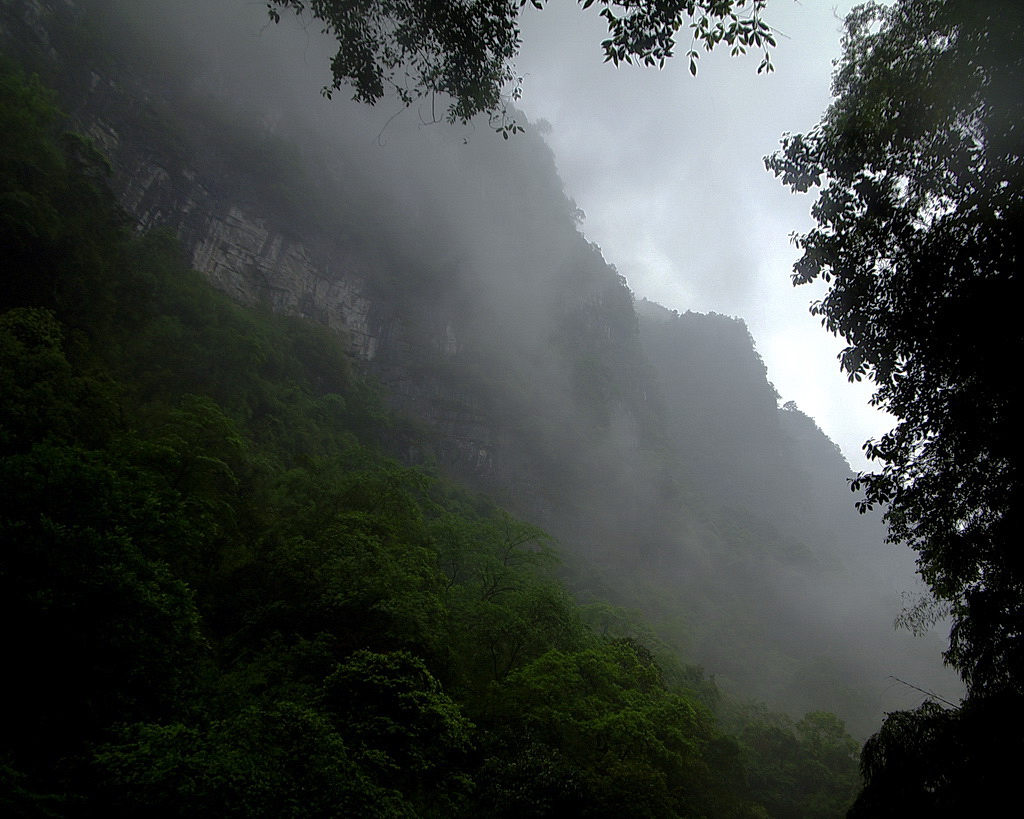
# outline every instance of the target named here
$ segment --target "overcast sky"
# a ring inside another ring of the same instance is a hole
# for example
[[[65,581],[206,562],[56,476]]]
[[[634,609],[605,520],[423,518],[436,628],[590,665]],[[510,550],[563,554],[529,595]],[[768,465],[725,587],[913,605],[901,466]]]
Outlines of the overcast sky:
[[[549,137],[567,192],[587,214],[583,229],[626,278],[635,293],[676,310],[712,311],[744,318],[783,402],[793,399],[843,450],[854,469],[865,468],[861,443],[888,430],[886,417],[868,406],[869,388],[848,383],[835,358],[841,346],[808,312],[808,304],[823,292],[811,286],[793,288],[788,277],[798,253],[789,235],[809,229],[811,196],[792,194],[764,169],[763,156],[774,151],[783,132],[805,132],[814,126],[829,103],[832,62],[839,54],[843,17],[855,3],[850,0],[772,0],[765,16],[778,33],[774,73],[757,75],[760,53],[732,59],[725,52],[701,55],[698,77],[691,77],[685,57],[689,42],[680,42],[679,55],[663,70],[604,64],[600,44],[607,34],[595,8],[584,11],[568,0],[552,0],[543,11],[524,10],[522,52],[517,64],[525,79],[522,107],[531,118],[548,120],[552,127]]]

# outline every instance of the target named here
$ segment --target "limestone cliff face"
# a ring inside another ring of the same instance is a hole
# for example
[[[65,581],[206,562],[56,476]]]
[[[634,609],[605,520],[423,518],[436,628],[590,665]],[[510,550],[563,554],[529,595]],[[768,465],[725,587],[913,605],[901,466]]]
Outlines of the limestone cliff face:
[[[355,359],[383,384],[393,407],[424,424],[428,454],[421,440],[405,457],[429,456],[452,476],[469,482],[541,523],[554,524],[545,511],[566,483],[567,465],[581,449],[621,462],[612,452],[637,449],[645,422],[643,371],[632,296],[624,282],[577,232],[549,152],[539,139],[495,147],[482,138],[469,145],[437,133],[412,134],[405,167],[359,168],[378,161],[377,153],[352,154],[311,175],[301,161],[289,166],[292,135],[277,136],[279,122],[295,118],[254,93],[259,112],[241,125],[217,107],[227,107],[228,67],[183,65],[192,74],[149,67],[148,54],[126,55],[120,49],[134,35],[120,31],[80,47],[96,18],[86,12],[108,4],[115,27],[133,6],[75,0],[1,0],[5,41],[59,89],[75,129],[89,136],[110,162],[115,193],[141,229],[168,228],[178,236],[193,266],[239,303],[312,318],[341,333]],[[592,482],[603,467],[573,478]],[[191,16],[203,5],[186,5]]]
[[[394,407],[423,421],[434,433],[434,453],[453,474],[511,487],[516,481],[501,465],[494,421],[482,414],[479,396],[421,367],[413,371],[408,362],[427,356],[451,357],[460,351],[459,319],[441,299],[424,299],[415,304],[396,304],[378,284],[389,277],[388,260],[369,244],[295,220],[282,219],[281,205],[254,169],[246,169],[208,132],[217,125],[202,122],[190,111],[178,122],[180,100],[173,89],[135,75],[131,66],[118,59],[78,64],[69,32],[80,24],[86,4],[71,0],[2,0],[0,7],[0,43],[61,89],[61,104],[72,117],[72,127],[90,138],[110,162],[114,191],[141,231],[164,227],[177,234],[193,266],[238,303],[304,316],[331,327],[344,337],[353,356],[385,384]]]
[[[344,334],[354,355],[367,362],[375,357],[386,330],[386,318],[372,310],[373,300],[366,280],[373,277],[372,261],[325,236],[281,229],[271,204],[246,197],[243,180],[234,179],[217,154],[197,154],[195,146],[179,145],[180,154],[152,143],[133,117],[139,116],[139,107],[148,104],[153,90],[137,87],[128,77],[92,72],[89,94],[71,107],[77,129],[91,138],[112,164],[112,182],[123,206],[137,221],[141,230],[163,227],[175,230],[194,266],[218,288],[243,305],[269,304],[275,310],[311,317]]]
[[[672,460],[696,491],[763,511],[786,505],[772,490],[779,465],[785,463],[773,392],[744,327],[722,317],[680,316],[661,346],[642,336],[632,295],[621,277],[578,232],[547,147],[531,134],[491,148],[482,136],[468,145],[444,132],[414,132],[389,168],[375,152],[331,145],[333,159],[309,171],[316,150],[291,163],[291,132],[279,137],[280,123],[300,118],[264,86],[252,91],[254,108],[238,119],[225,89],[239,87],[229,65],[253,57],[231,57],[209,66],[191,54],[163,68],[153,40],[130,50],[138,29],[116,29],[137,5],[121,0],[0,0],[2,43],[59,89],[75,129],[89,136],[111,164],[114,190],[141,230],[172,229],[197,270],[238,303],[304,316],[337,330],[360,365],[381,382],[393,407],[422,424],[422,436],[393,442],[400,458],[433,458],[448,474],[492,495],[519,513],[591,549],[623,552],[622,543],[673,540],[652,530],[665,511],[653,508],[669,478],[653,466],[649,453]],[[191,18],[205,6],[196,0],[162,4]],[[215,37],[226,46],[238,27],[234,19]]]
[[[113,185],[123,206],[137,220],[140,230],[167,226],[178,234],[196,269],[206,274],[218,288],[245,305],[268,304],[278,310],[310,316],[346,334],[353,352],[361,359],[373,360],[380,343],[382,329],[379,317],[374,318],[366,285],[367,259],[356,258],[346,247],[313,235],[288,235],[277,226],[274,212],[263,203],[245,198],[236,179],[219,167],[219,156],[198,153],[195,145],[148,140],[144,123],[156,117],[162,89],[140,84],[125,66],[115,61],[87,66],[69,64],[69,58],[60,48],[61,35],[81,17],[82,6],[74,0],[2,0],[0,25],[6,49],[18,50],[50,77],[77,74],[77,83],[61,82],[63,104],[72,116],[74,129],[89,136],[111,163]]]

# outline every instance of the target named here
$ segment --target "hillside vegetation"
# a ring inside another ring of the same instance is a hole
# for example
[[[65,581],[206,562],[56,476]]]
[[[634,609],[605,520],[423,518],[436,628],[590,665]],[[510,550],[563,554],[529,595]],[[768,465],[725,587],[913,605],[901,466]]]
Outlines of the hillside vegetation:
[[[857,746],[833,714],[813,712],[798,720],[721,699],[713,682],[672,655],[636,617],[620,612],[627,629],[594,628],[617,611],[605,603],[579,604],[560,581],[558,553],[545,533],[448,481],[428,466],[408,467],[387,456],[381,443],[416,430],[386,408],[374,383],[355,371],[337,336],[313,323],[235,306],[189,268],[175,239],[162,230],[136,235],[105,185],[105,162],[85,140],[65,133],[51,93],[6,65],[0,77],[0,123],[8,145],[0,162],[0,238],[8,264],[0,316],[0,468],[2,472],[0,594],[11,629],[7,731],[2,770],[4,812],[24,816],[543,816],[836,816],[855,790]]]

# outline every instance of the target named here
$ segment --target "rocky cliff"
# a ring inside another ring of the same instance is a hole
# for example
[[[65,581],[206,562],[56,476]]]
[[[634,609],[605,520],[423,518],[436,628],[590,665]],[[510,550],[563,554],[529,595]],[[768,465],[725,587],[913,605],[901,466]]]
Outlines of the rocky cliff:
[[[237,78],[209,55],[167,56],[154,44],[140,45],[141,26],[155,21],[132,18],[125,4],[3,0],[3,19],[8,45],[58,87],[74,128],[89,136],[111,162],[114,190],[140,229],[167,228],[176,232],[195,268],[238,302],[306,316],[343,333],[354,356],[385,384],[395,407],[423,421],[432,433],[433,453],[452,474],[513,499],[538,482],[524,472],[515,421],[504,417],[515,399],[478,382],[508,381],[510,373],[493,373],[496,363],[466,345],[469,337],[484,347],[526,346],[538,367],[564,385],[563,361],[539,348],[556,336],[585,355],[612,342],[612,323],[631,320],[631,297],[623,282],[573,230],[567,213],[558,214],[560,226],[544,225],[542,244],[562,244],[556,230],[568,226],[581,259],[548,259],[539,247],[503,247],[500,268],[517,267],[511,287],[496,282],[505,271],[487,273],[468,301],[460,286],[494,259],[480,259],[475,248],[443,249],[430,258],[437,245],[451,242],[438,234],[437,213],[453,197],[477,198],[477,213],[493,211],[501,190],[485,181],[472,183],[478,190],[449,190],[425,197],[402,185],[379,192],[352,170],[365,160],[371,166],[391,161],[379,155],[324,159],[322,146],[306,149],[333,166],[315,179],[289,152],[299,128],[281,125],[309,115],[281,109],[272,115],[235,105],[223,89]],[[456,157],[446,134],[416,159],[450,164],[463,180],[473,145]],[[559,183],[549,152],[537,154],[546,166],[532,173]],[[616,423],[627,429],[638,425],[618,401]],[[202,3],[177,7],[182,15],[203,17]],[[330,211],[340,201],[364,214]],[[250,66],[262,59],[259,47],[248,58]],[[519,395],[534,406],[537,396]]]
[[[423,127],[410,113],[382,126],[360,107],[317,98],[318,82],[295,56],[317,47],[292,33],[288,50],[261,29],[263,6],[106,0],[0,0],[3,47],[58,88],[74,128],[88,135],[111,163],[111,183],[140,230],[169,229],[178,236],[194,267],[241,304],[305,316],[342,333],[355,360],[381,384],[392,405],[415,423],[392,434],[393,451],[408,462],[428,461],[556,534],[575,563],[619,577],[606,596],[644,609],[685,652],[738,681],[742,688],[793,709],[837,709],[870,729],[882,709],[877,696],[851,692],[853,683],[877,685],[881,669],[904,653],[920,668],[927,651],[892,642],[895,590],[878,580],[893,574],[877,524],[857,520],[842,480],[849,471],[833,444],[796,408],[781,408],[743,322],[719,316],[680,315],[643,303],[639,314],[625,281],[578,231],[575,207],[562,190],[551,152],[535,132],[504,143],[485,128]]]

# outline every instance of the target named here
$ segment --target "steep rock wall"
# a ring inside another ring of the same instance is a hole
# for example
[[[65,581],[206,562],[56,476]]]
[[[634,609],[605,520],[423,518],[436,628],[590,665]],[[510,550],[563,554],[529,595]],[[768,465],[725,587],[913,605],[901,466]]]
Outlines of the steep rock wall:
[[[178,234],[194,266],[240,303],[308,316],[345,336],[355,359],[381,382],[393,406],[419,422],[420,434],[395,434],[394,451],[409,462],[432,458],[447,472],[557,536],[578,565],[596,566],[619,581],[605,596],[665,621],[665,633],[693,643],[693,657],[731,676],[751,692],[790,707],[834,709],[840,678],[816,671],[839,659],[846,681],[874,673],[869,653],[851,657],[851,645],[877,647],[892,636],[886,600],[865,602],[863,579],[878,575],[859,530],[844,530],[842,509],[853,512],[848,492],[834,505],[814,490],[846,467],[804,415],[779,415],[774,392],[742,322],[719,316],[656,314],[643,332],[626,282],[579,233],[548,147],[530,133],[507,143],[406,124],[387,133],[396,151],[361,148],[342,119],[360,111],[335,105],[327,132],[293,113],[274,84],[276,69],[233,54],[227,44],[236,19],[221,33],[226,50],[220,65],[201,65],[197,53],[154,55],[161,39],[135,44],[135,31],[121,30],[112,41],[78,23],[84,11],[109,6],[122,18],[144,6],[127,0],[0,0],[3,45],[60,90],[74,121],[110,157],[116,191],[141,228],[167,228]],[[154,0],[144,5],[187,16],[229,6],[197,0]],[[235,73],[265,70],[251,92],[253,107],[234,104]],[[871,725],[880,709],[851,699],[844,711]],[[857,643],[848,623],[871,619]],[[319,152],[316,139],[339,143]],[[887,657],[907,653],[900,644]]]
[[[447,226],[436,221],[447,199],[465,199],[481,218],[462,233],[488,234],[500,220],[487,216],[502,193],[486,180],[427,195],[430,183],[393,188],[372,202],[360,203],[364,190],[346,194],[389,227],[351,228],[351,222],[315,211],[345,187],[352,167],[331,168],[332,179],[306,179],[311,204],[296,201],[288,179],[275,187],[272,165],[279,163],[278,178],[287,174],[287,136],[276,138],[277,122],[288,118],[280,112],[237,125],[215,109],[228,101],[208,90],[229,85],[217,66],[188,66],[193,78],[185,80],[126,57],[89,28],[91,4],[73,0],[2,0],[0,26],[6,47],[59,88],[74,129],[89,136],[110,162],[115,193],[141,229],[166,228],[177,234],[193,266],[238,303],[309,317],[341,333],[354,357],[383,384],[394,408],[422,422],[430,455],[450,474],[494,495],[539,522],[553,526],[550,497],[557,494],[556,465],[568,462],[581,441],[564,436],[580,399],[599,410],[593,422],[624,447],[635,446],[639,424],[632,395],[619,381],[636,382],[637,370],[628,362],[600,364],[600,373],[591,372],[601,350],[617,344],[638,349],[629,290],[593,249],[572,233],[570,258],[550,258],[543,241],[522,249],[510,235],[493,237],[501,250],[479,256],[470,237],[454,261],[441,265]],[[459,179],[467,158],[443,144],[429,161],[446,166],[448,178]],[[538,236],[569,217],[566,213],[534,213]],[[546,434],[524,428],[521,416],[531,411],[547,416]],[[404,245],[422,247],[422,257],[390,246],[398,236]],[[494,253],[510,268],[515,273],[494,272]],[[550,239],[553,257],[563,254],[562,239]],[[543,183],[556,176],[553,164],[539,172]],[[423,457],[421,440],[405,457]],[[432,279],[421,269],[433,266],[443,270]],[[475,289],[468,301],[462,293],[468,280]],[[428,282],[409,293],[409,281]],[[82,51],[92,54],[83,71]]]

